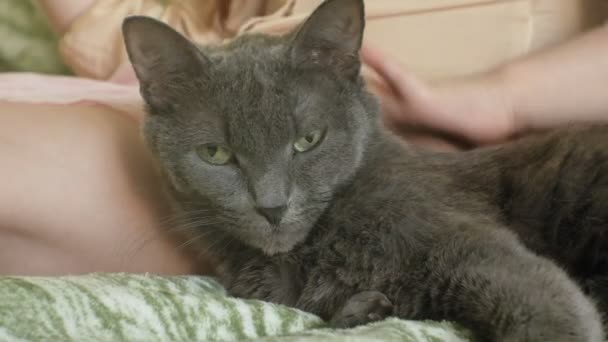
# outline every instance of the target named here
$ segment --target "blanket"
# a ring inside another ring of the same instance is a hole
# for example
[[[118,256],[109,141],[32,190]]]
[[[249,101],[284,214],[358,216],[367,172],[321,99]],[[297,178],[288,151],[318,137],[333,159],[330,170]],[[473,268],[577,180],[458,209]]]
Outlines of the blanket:
[[[447,322],[420,322],[391,319],[348,330],[336,330],[327,328],[324,322],[317,317],[294,309],[259,301],[230,298],[217,282],[211,278],[191,276],[165,277],[149,275],[115,274],[93,274],[81,276],[53,277],[0,277],[0,340],[5,341],[234,341],[242,340],[270,341],[468,341],[472,337],[467,331]]]

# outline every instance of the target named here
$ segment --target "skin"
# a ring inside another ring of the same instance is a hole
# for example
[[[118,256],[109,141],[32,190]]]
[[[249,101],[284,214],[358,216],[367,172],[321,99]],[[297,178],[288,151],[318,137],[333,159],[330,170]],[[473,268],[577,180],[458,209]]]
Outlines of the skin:
[[[177,230],[166,196],[158,185],[160,178],[153,162],[140,136],[140,124],[124,114],[106,107],[89,105],[38,105],[0,102],[0,152],[8,167],[0,168],[0,177],[10,180],[0,193],[0,274],[21,275],[58,275],[97,272],[149,272],[165,274],[209,273],[207,264],[193,257],[167,230]],[[40,3],[54,29],[61,35],[75,18],[92,4],[93,0],[41,0]]]
[[[83,105],[59,106],[0,103],[0,154],[8,167],[0,168],[0,178],[8,180],[0,194],[0,274],[38,275],[72,274],[94,272],[153,272],[171,274],[181,274],[202,271],[183,249],[176,248],[178,243],[165,234],[160,223],[170,215],[165,196],[157,185],[160,180],[155,167],[141,140],[137,123],[124,114],[103,108]]]

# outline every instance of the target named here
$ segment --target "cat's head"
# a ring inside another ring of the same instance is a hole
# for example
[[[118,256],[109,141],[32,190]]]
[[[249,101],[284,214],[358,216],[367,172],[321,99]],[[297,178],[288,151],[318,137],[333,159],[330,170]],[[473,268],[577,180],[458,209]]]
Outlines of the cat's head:
[[[124,22],[123,29],[128,53],[139,80],[148,111],[144,131],[148,145],[155,154],[168,178],[177,202],[184,211],[195,213],[191,217],[218,222],[225,233],[270,255],[288,251],[306,237],[338,188],[349,181],[360,165],[377,120],[375,105],[366,92],[360,76],[359,52],[364,28],[363,0],[329,0],[324,3],[295,31],[280,37],[257,35],[243,36],[226,45],[200,49],[169,27],[151,18],[131,17]]]

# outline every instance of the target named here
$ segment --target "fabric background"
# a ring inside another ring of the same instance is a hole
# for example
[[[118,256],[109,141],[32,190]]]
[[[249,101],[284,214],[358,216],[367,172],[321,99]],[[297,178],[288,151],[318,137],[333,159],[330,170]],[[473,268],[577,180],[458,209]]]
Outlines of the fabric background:
[[[48,278],[26,277],[0,277],[0,341],[149,341],[235,341],[239,340],[258,341],[300,341],[304,342],[329,341],[402,341],[406,342],[467,341],[471,335],[449,323],[404,321],[393,319],[349,330],[328,330],[319,318],[297,310],[258,301],[238,299],[227,297],[223,289],[213,279],[201,277],[162,277],[150,275],[113,274],[109,275],[94,274],[85,276]]]

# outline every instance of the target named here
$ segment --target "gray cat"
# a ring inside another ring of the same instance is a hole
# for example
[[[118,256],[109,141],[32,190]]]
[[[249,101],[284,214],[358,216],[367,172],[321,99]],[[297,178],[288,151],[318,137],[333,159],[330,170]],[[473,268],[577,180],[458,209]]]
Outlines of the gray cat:
[[[574,127],[529,137],[506,145],[455,154],[430,153],[407,145],[391,135],[379,122],[378,108],[360,76],[359,52],[364,26],[363,0],[329,0],[322,4],[299,29],[282,36],[245,35],[224,46],[198,48],[165,24],[145,17],[127,18],[123,28],[129,55],[141,85],[148,112],[144,130],[147,142],[159,161],[178,209],[205,236],[206,248],[221,262],[220,277],[232,295],[290,305],[319,315],[336,327],[350,327],[393,316],[408,319],[453,320],[473,330],[480,339],[492,341],[601,341],[604,336],[598,306],[605,315],[608,308],[608,126]]]

